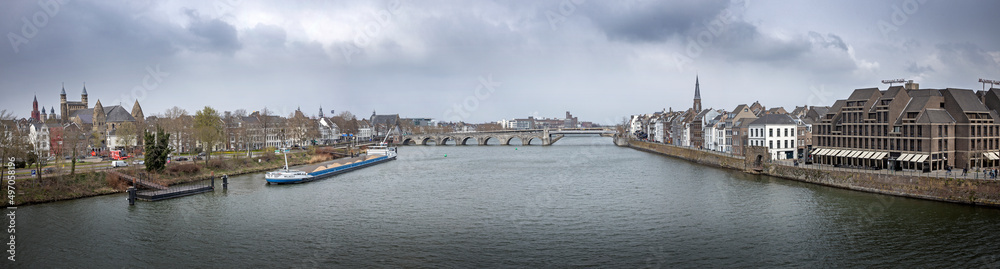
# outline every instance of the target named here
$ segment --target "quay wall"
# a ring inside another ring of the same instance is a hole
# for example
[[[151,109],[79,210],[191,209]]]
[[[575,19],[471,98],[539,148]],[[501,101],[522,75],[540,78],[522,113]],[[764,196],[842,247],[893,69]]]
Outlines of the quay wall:
[[[795,166],[782,165],[771,162],[765,148],[755,147],[748,148],[743,156],[736,156],[683,147],[632,140],[626,146],[638,150],[660,154],[710,166],[733,169],[749,173],[766,175],[815,184],[859,191],[930,200],[995,207],[1000,207],[1000,180],[952,178],[945,178],[905,175],[881,174],[865,170],[848,170],[844,171],[820,169],[811,165]]]

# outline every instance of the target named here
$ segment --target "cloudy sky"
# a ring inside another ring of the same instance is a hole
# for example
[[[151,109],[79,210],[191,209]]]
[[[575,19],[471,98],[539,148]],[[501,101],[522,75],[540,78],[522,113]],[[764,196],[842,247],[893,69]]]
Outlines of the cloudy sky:
[[[270,110],[286,115],[298,108],[314,116],[320,109],[352,112],[357,115],[398,113],[402,116],[481,122],[530,116],[562,117],[567,109],[583,120],[612,124],[626,115],[690,107],[696,74],[700,79],[704,107],[727,108],[760,100],[765,106],[830,105],[856,88],[885,87],[880,80],[902,78],[915,80],[925,88],[981,88],[978,78],[1000,80],[999,1],[892,0],[888,1],[648,1],[274,1],[228,0],[207,1],[99,0],[0,0],[0,28],[8,37],[0,49],[0,107],[25,118],[30,115],[32,95],[37,95],[41,106],[57,106],[62,82],[71,100],[77,100],[85,82],[92,107],[98,98],[106,106],[120,103],[129,106],[138,98],[147,115],[158,114],[175,105],[192,112],[208,105],[220,110]]]

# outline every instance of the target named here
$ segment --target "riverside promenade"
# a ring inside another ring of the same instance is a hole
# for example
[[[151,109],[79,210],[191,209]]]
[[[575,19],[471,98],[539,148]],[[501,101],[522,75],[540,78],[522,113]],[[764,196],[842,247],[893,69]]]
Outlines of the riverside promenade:
[[[1000,180],[992,179],[983,179],[982,174],[971,171],[963,176],[960,170],[949,173],[922,173],[918,171],[896,171],[841,168],[821,165],[803,165],[795,166],[789,161],[772,161],[765,147],[748,147],[743,156],[656,143],[633,140],[629,140],[627,146],[635,149],[669,156],[707,165],[738,170],[748,173],[766,175],[815,184],[860,191],[914,198],[985,206],[1000,207]]]

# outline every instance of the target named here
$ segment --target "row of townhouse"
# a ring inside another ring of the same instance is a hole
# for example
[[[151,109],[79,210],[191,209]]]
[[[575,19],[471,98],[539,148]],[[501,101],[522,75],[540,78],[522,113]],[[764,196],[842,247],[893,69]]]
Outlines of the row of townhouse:
[[[1000,167],[1000,123],[996,120],[1000,115],[1000,89],[993,88],[976,91],[956,88],[934,89],[921,89],[917,83],[910,81],[900,86],[891,86],[884,90],[877,88],[855,89],[847,99],[838,100],[831,106],[801,106],[789,112],[781,108],[766,109],[756,102],[751,105],[738,105],[732,111],[701,109],[697,83],[695,104],[692,108],[682,112],[667,111],[632,116],[626,127],[632,138],[655,142],[742,155],[744,147],[759,146],[768,148],[772,159],[799,159],[826,165],[881,169],[934,171],[953,167],[970,169]]]
[[[780,107],[767,109],[758,102],[748,105],[742,104],[729,111],[722,109],[701,109],[700,84],[696,78],[695,96],[692,108],[682,111],[665,110],[649,114],[632,115],[625,127],[632,138],[647,141],[715,151],[732,154],[741,155],[747,146],[760,146],[768,148],[772,159],[808,159],[812,146],[812,135],[813,125],[828,111],[828,107],[805,106],[796,107],[791,113]]]

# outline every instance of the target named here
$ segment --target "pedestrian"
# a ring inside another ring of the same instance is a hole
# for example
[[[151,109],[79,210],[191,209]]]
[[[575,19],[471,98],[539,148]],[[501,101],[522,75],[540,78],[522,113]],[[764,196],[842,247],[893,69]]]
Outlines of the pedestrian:
[[[963,172],[962,174],[963,176],[967,176],[968,170],[967,166],[966,168],[963,168]]]

